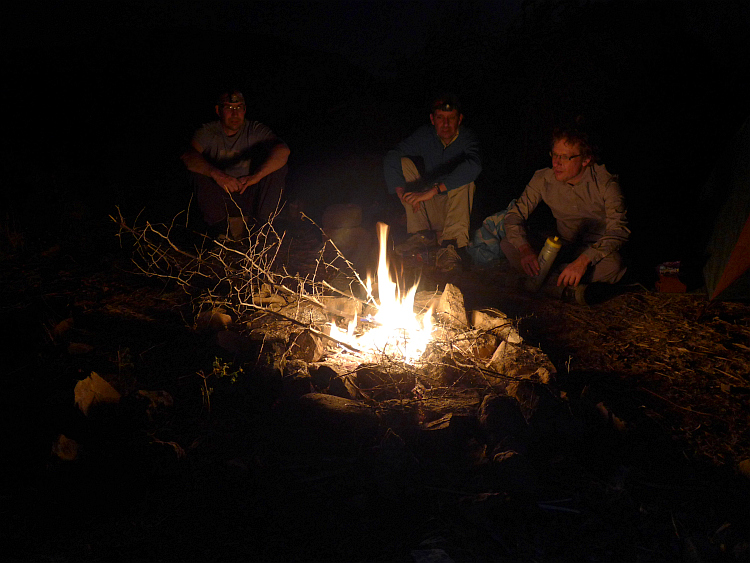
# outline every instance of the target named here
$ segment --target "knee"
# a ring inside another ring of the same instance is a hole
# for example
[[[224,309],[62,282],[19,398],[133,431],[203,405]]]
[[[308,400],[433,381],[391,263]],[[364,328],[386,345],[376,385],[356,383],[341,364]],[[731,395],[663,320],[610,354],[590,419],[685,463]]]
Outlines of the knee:
[[[421,174],[418,166],[416,162],[410,157],[401,157],[401,165],[404,178],[407,183],[415,182],[421,178]]]
[[[518,270],[522,270],[520,259],[520,254],[518,250],[506,239],[502,238],[500,241],[500,247],[503,253],[513,267]]]
[[[620,253],[615,252],[607,256],[596,264],[592,273],[592,282],[598,282],[614,284],[618,282],[624,275],[627,269],[624,259]]]

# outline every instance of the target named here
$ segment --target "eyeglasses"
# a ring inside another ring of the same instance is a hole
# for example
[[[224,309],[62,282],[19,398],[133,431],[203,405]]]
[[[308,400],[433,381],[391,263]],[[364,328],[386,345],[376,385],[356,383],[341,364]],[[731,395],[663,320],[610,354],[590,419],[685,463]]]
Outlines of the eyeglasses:
[[[222,106],[225,111],[242,111],[246,108],[244,104],[238,105],[231,105],[225,104]]]
[[[582,156],[581,154],[572,155],[570,156],[557,154],[552,152],[548,152],[553,161],[556,159],[560,160],[561,162],[566,163],[575,158]]]

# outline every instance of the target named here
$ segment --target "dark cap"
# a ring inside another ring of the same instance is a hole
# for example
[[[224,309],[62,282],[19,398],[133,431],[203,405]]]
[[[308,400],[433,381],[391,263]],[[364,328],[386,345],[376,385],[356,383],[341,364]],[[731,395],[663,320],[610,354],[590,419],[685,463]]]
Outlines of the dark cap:
[[[457,110],[460,115],[461,111],[461,106],[457,96],[451,93],[445,93],[434,98],[430,105],[430,110],[433,114],[437,110],[451,112],[449,111]]]
[[[218,102],[220,105],[230,103],[232,104],[245,103],[244,97],[242,93],[235,90],[230,92],[225,92],[220,95]]]

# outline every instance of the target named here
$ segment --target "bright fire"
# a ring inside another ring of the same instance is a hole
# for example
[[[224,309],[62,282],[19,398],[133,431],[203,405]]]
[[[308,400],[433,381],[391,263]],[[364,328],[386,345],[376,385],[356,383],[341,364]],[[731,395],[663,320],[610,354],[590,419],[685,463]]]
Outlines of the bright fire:
[[[357,318],[350,322],[346,333],[331,322],[331,336],[364,351],[376,352],[407,361],[415,361],[421,357],[431,337],[433,327],[432,320],[432,307],[423,315],[418,316],[414,312],[414,300],[418,284],[413,285],[403,296],[397,282],[391,278],[386,252],[389,226],[383,223],[378,223],[379,257],[377,274],[378,298],[377,312],[372,319],[373,327],[356,337],[354,333],[357,325]],[[371,283],[368,277],[368,293],[371,289]]]

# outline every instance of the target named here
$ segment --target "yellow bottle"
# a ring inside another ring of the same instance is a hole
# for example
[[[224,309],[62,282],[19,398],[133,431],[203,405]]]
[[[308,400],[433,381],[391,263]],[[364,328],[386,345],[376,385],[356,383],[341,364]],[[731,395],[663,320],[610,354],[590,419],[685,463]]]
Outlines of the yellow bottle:
[[[544,246],[540,252],[538,258],[538,262],[540,270],[538,275],[533,278],[531,282],[531,287],[532,291],[538,291],[544,282],[552,266],[561,247],[561,243],[558,236],[557,236],[547,238]]]

